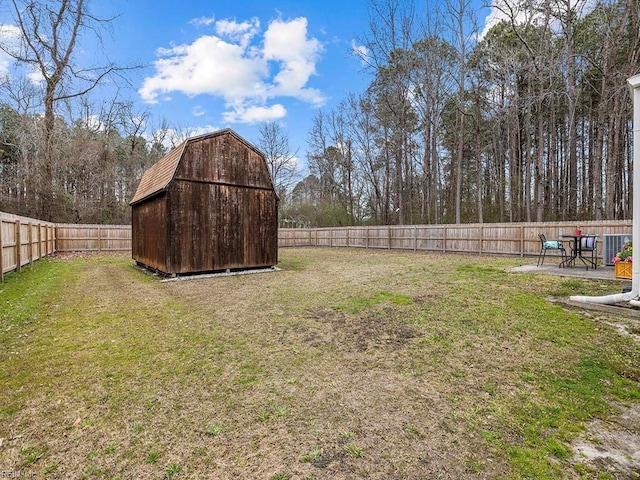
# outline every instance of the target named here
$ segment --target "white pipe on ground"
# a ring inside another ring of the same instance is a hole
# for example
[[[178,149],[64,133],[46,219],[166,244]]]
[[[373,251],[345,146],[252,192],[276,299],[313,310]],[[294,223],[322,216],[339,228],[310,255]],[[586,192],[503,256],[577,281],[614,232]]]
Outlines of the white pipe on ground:
[[[632,210],[633,214],[632,233],[633,248],[639,248],[640,244],[640,74],[632,77],[627,80],[632,90],[633,102],[633,199]],[[626,301],[635,306],[640,306],[640,301],[636,300],[639,295],[640,281],[640,257],[638,261],[633,261],[632,268],[632,286],[631,291],[624,293],[601,296],[570,296],[571,300],[590,303],[607,304],[613,304]]]

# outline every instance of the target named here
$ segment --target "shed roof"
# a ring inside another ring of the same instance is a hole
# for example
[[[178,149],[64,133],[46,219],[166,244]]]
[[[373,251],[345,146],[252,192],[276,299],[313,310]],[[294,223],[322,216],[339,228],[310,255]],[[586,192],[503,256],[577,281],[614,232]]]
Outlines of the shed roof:
[[[205,138],[229,133],[252,149],[264,156],[260,151],[232,130],[229,128],[202,135],[189,138],[173,149],[147,170],[144,173],[135,194],[130,202],[130,206],[152,196],[166,189],[174,176],[183,153],[188,143]]]
[[[187,141],[184,141],[177,147],[172,150],[147,170],[144,173],[134,196],[129,204],[136,203],[156,193],[165,189],[172,179],[179,163],[183,151]]]

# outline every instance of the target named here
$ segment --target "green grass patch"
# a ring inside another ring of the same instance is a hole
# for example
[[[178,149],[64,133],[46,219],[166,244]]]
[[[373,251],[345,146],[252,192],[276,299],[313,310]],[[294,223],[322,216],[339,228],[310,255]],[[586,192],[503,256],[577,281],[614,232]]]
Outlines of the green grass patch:
[[[363,451],[361,448],[354,444],[350,443],[350,444],[345,445],[344,449],[351,457],[356,458],[362,458],[364,455]]]
[[[320,458],[322,454],[322,450],[318,448],[315,448],[306,453],[302,458],[302,461],[306,463],[312,463],[316,461]]]
[[[213,424],[207,428],[205,432],[208,436],[212,437],[216,437],[225,433],[227,429],[224,425],[220,424]]]
[[[153,464],[152,465],[157,463],[161,455],[159,451],[155,450],[151,450],[148,454],[146,458],[146,463],[151,464]]]
[[[430,478],[435,471],[448,471],[461,478],[606,478],[609,474],[601,464],[573,460],[572,440],[584,434],[591,420],[615,418],[618,406],[639,408],[640,353],[633,339],[610,326],[621,320],[612,314],[574,311],[547,300],[549,296],[600,295],[615,290],[617,284],[504,272],[505,266],[521,264],[521,259],[343,249],[287,249],[280,252],[282,271],[267,275],[235,276],[166,283],[133,267],[130,259],[119,255],[43,261],[8,276],[0,286],[0,440],[0,464],[4,469],[78,478],[320,478],[325,471],[343,479],[365,474],[382,478]],[[455,452],[430,464],[429,452]]]
[[[38,461],[45,456],[48,450],[48,446],[38,446],[26,445],[20,448],[19,452],[22,457],[22,465],[27,466],[31,465]]]
[[[23,267],[20,271],[9,274],[0,285],[0,342],[4,342],[20,333],[11,330],[26,323],[33,323],[42,307],[51,304],[51,298],[59,294],[59,289],[64,288],[64,283],[71,277],[74,270],[74,265],[70,263],[54,262],[45,259],[36,262],[31,266]]]
[[[275,474],[270,477],[270,480],[288,480],[291,478],[289,474],[280,472]]]
[[[412,424],[404,425],[403,429],[406,437],[411,439],[412,438],[419,438],[422,436],[417,426]]]
[[[473,264],[465,264],[457,266],[456,271],[460,277],[467,278],[471,277],[476,280],[503,278],[509,274],[506,271],[498,265],[494,266],[490,266]]]
[[[371,296],[357,296],[345,299],[345,300],[334,306],[334,309],[350,313],[356,313],[381,304],[387,302],[393,305],[400,306],[409,305],[413,304],[413,300],[410,296],[403,294],[396,294],[385,291],[380,291]]]
[[[171,463],[167,468],[165,474],[165,479],[170,480],[175,478],[182,472],[182,468],[179,464],[175,463]]]

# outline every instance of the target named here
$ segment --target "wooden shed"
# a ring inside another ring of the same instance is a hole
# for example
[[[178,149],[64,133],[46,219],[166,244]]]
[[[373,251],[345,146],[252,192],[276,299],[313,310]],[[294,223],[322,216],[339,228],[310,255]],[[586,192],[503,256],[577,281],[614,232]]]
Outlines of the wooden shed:
[[[171,151],[145,172],[130,204],[132,208],[132,256],[137,263],[169,275],[176,275],[225,270],[270,267],[277,263],[278,200],[263,153],[230,129],[219,131],[188,139]]]

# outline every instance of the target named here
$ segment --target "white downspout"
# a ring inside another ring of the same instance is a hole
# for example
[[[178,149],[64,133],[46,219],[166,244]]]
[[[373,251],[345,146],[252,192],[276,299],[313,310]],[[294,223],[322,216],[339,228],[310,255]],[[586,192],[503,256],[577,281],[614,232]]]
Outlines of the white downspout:
[[[631,88],[633,97],[633,197],[632,210],[633,214],[632,233],[632,238],[634,253],[636,248],[640,248],[640,74],[631,77],[627,80]],[[601,296],[570,296],[571,300],[590,303],[607,304],[613,304],[626,301],[635,306],[640,306],[640,301],[636,300],[639,295],[640,281],[640,256],[636,262],[634,258],[632,265],[632,285],[631,292]]]

